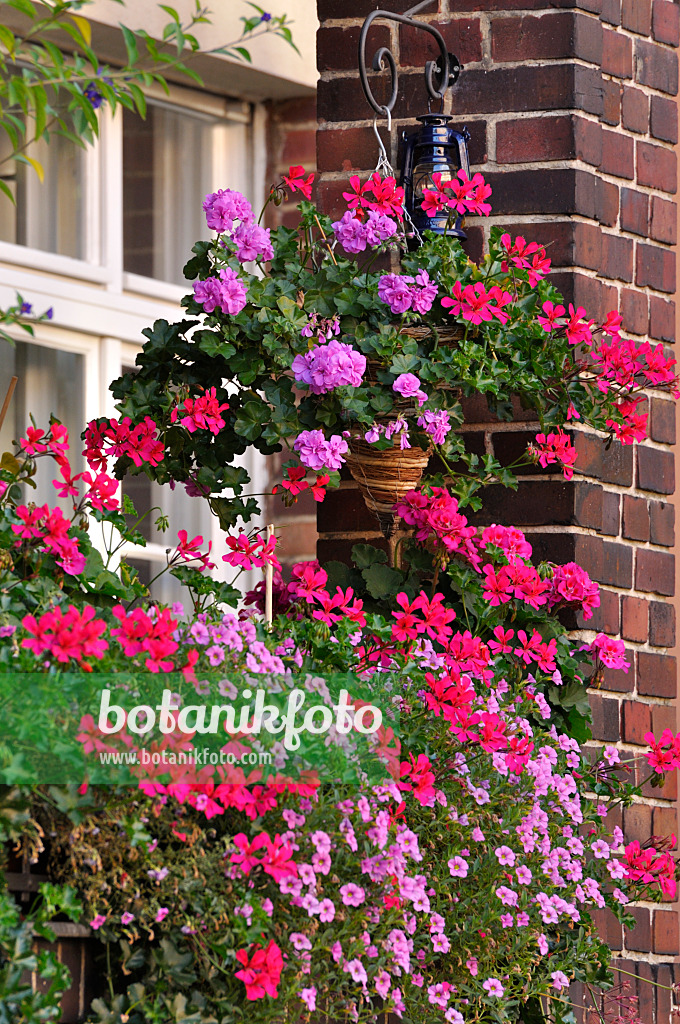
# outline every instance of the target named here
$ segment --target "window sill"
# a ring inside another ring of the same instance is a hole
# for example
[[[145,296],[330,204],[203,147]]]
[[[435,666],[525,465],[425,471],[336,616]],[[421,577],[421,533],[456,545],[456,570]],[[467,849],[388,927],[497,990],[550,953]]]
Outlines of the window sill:
[[[153,299],[159,299],[177,303],[190,291],[190,287],[162,281],[130,273],[123,273],[123,287],[125,291]]]
[[[93,265],[84,261],[61,255],[34,249],[24,246],[0,241],[0,261],[9,263],[13,266],[24,267],[39,270],[49,274],[73,278],[79,280],[99,284],[108,284],[114,279],[111,273],[107,268]]]

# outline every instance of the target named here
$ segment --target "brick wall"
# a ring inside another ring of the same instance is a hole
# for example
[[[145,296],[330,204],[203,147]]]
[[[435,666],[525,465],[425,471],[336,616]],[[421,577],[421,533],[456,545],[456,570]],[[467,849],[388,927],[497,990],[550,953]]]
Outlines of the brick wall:
[[[628,335],[672,345],[675,335],[675,287],[678,4],[665,0],[442,0],[421,18],[435,23],[466,68],[444,107],[471,130],[471,163],[493,186],[491,222],[468,221],[468,252],[478,258],[491,223],[549,246],[555,284],[594,318],[619,308]],[[630,672],[609,672],[592,701],[596,739],[621,742],[629,751],[642,744],[645,731],[675,728],[676,664],[668,650],[675,644],[674,583],[674,406],[667,397],[649,396],[650,440],[643,446],[605,448],[598,438],[577,430],[578,472],[571,483],[534,470],[523,475],[517,494],[489,487],[479,521],[514,523],[526,530],[538,558],[577,559],[602,585],[602,606],[591,626],[625,638]],[[371,116],[357,77],[358,30],[365,15],[380,5],[374,0],[318,0],[319,126],[317,136],[320,199],[327,212],[336,212],[343,177],[372,170],[377,158]],[[614,919],[600,922],[622,969],[669,986],[678,952],[678,916],[674,906],[636,906],[637,929],[625,936]],[[396,167],[398,133],[426,108],[421,69],[434,50],[426,34],[378,22],[369,36],[368,61],[378,45],[389,44],[402,71],[390,142]],[[377,534],[377,524],[367,513],[350,479],[319,508],[319,558],[346,558],[352,542]],[[465,431],[469,449],[510,459],[525,446],[534,426],[520,417],[513,425],[495,422],[481,401],[467,403]],[[648,791],[643,802],[625,813],[623,825],[630,839],[677,832],[676,780],[661,790]],[[670,991],[624,976],[640,994],[640,1015],[645,1024],[667,1024],[671,1017]],[[391,0],[390,9],[406,11],[410,0]]]
[[[267,106],[267,160],[266,181],[267,187],[280,181],[291,165],[303,165],[307,172],[316,170],[316,97],[271,101]],[[317,537],[315,502],[309,493],[300,496],[296,504],[287,509],[278,496],[268,499],[266,507],[266,521],[275,525],[278,541],[277,552],[284,568],[298,560],[314,559]],[[296,225],[299,215],[295,207],[300,195],[296,193],[280,206],[268,205],[265,224],[272,228],[282,225],[292,227]],[[281,479],[281,463],[287,459],[285,454],[268,458],[267,463],[270,487]]]

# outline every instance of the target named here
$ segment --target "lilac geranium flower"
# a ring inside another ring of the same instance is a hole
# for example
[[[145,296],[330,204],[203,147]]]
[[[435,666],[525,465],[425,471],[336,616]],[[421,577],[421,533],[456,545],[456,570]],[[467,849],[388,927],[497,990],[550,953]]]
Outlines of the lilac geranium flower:
[[[428,396],[420,387],[421,383],[419,379],[416,375],[409,373],[405,373],[399,375],[393,383],[393,390],[405,398],[415,398],[421,406],[427,401]]]

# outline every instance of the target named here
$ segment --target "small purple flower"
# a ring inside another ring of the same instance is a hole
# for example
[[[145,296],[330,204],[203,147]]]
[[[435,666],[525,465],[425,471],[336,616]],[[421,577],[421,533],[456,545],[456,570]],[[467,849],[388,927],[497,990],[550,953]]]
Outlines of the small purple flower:
[[[427,313],[431,308],[438,291],[437,286],[431,282],[427,271],[421,271],[416,275],[415,284],[411,289],[412,301],[412,308],[417,312],[421,314]]]
[[[226,268],[219,271],[219,278],[210,277],[203,281],[194,282],[193,289],[196,302],[202,305],[206,313],[212,313],[218,305],[223,313],[233,315],[239,313],[247,303],[247,290],[234,270],[230,268]]]
[[[27,314],[27,315],[32,313],[32,304],[27,302],[22,302],[20,309],[20,314]]]
[[[365,225],[365,234],[367,243],[369,247],[375,247],[396,234],[398,228],[396,221],[389,217],[376,211],[370,210]]]
[[[260,22],[270,22],[272,18],[272,17],[271,13],[266,12],[262,12],[260,19]],[[310,1007],[310,1009],[314,1009],[314,1007]]]
[[[8,637],[12,635],[16,630],[16,626],[10,625],[0,626],[0,639]]]
[[[48,320],[52,320],[53,318],[54,312],[52,307],[49,307],[47,311],[45,312],[44,317]]]

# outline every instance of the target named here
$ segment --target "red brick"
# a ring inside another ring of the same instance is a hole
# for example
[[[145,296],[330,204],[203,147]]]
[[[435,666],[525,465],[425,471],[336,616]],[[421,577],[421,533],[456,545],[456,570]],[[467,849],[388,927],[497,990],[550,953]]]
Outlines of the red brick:
[[[358,41],[361,27],[358,25],[342,27],[325,27],[318,33],[317,46],[317,67],[318,71],[335,70],[352,70],[357,68]],[[386,24],[375,23],[371,28],[366,48],[367,64],[370,70],[373,53],[381,46],[390,46],[390,29]]]
[[[650,333],[653,339],[671,342],[675,340],[675,303],[656,296],[650,296]]]
[[[553,65],[521,65],[513,68],[495,67],[490,70],[473,68],[463,73],[455,87],[456,110],[464,110],[466,114],[523,111],[535,112],[540,110],[563,109],[572,106],[572,101],[576,70],[572,64],[565,63]],[[411,108],[415,110],[415,100],[422,106],[422,75],[418,75]],[[365,101],[359,85],[355,95],[359,110],[365,110]]]
[[[491,26],[491,55],[493,61],[511,61],[533,59],[550,59],[571,57],[573,48],[574,19],[571,14],[565,12],[548,14],[540,17],[530,16],[494,19]]]
[[[320,172],[329,171],[340,171],[371,170],[375,167],[376,153],[376,139],[372,127],[357,127],[342,129],[332,127],[327,130],[318,130],[317,135],[317,167]],[[387,132],[382,132],[384,140],[387,143]]]
[[[679,940],[678,915],[675,910],[662,910],[655,908],[653,922],[653,952],[659,954],[678,955]]]
[[[616,234],[603,234],[602,239],[602,257],[601,274],[606,278],[628,282],[632,282],[634,267],[634,241]]]
[[[599,117],[603,116],[604,102],[604,81],[600,69],[579,64],[574,67],[572,98],[576,97],[579,110]]]
[[[648,840],[651,831],[652,815],[652,809],[648,806],[637,804],[624,809],[623,825],[623,829],[625,837],[628,841],[633,841],[637,839],[640,843]]]
[[[577,116],[574,121],[575,156],[587,163],[599,167],[602,154],[602,130],[599,124]]]
[[[641,745],[645,744],[644,735],[651,730],[651,712],[650,705],[637,700],[625,700],[622,706],[623,729],[622,738],[627,742]]]
[[[605,23],[616,25],[621,25],[621,0],[602,0],[601,20]]]
[[[656,646],[671,647],[675,644],[675,608],[670,602],[652,601],[650,605],[650,643]]]
[[[668,444],[674,444],[676,439],[676,408],[675,401],[653,398],[651,402],[650,433],[652,440]]]
[[[577,536],[575,549],[576,553],[576,561],[583,565],[590,575],[605,585],[628,588],[632,585],[632,547],[609,541],[603,541],[598,538],[589,536]]]
[[[641,35],[648,36],[651,30],[651,0],[623,0],[621,14],[621,23],[623,27]]]
[[[677,98],[670,99],[660,96],[651,96],[651,133],[653,137],[673,143],[678,142],[678,119]]]
[[[647,194],[627,188],[621,188],[620,206],[621,228],[626,231],[647,237],[649,228],[648,217],[648,209],[649,203]]]
[[[574,500],[574,518],[576,523],[581,526],[599,531],[602,527],[603,491],[601,486],[580,481],[576,484]]]
[[[629,539],[648,542],[650,533],[649,513],[646,499],[638,498],[625,494],[623,501],[623,535]]]
[[[575,212],[594,219],[606,226],[613,227],[617,224],[619,209],[619,190],[617,185],[606,181],[591,172],[577,171],[575,182]]]
[[[676,733],[676,727],[677,717],[675,705],[663,704],[654,704],[652,707],[652,731],[657,737],[666,730],[671,729]]]
[[[577,13],[575,17],[573,41],[573,49],[571,55],[600,67],[602,63],[603,43],[603,29],[600,21]]]
[[[640,651],[638,657],[638,692],[643,695],[670,698],[675,697],[677,685],[676,676],[676,659],[668,655]]]
[[[604,491],[602,498],[602,521],[601,530],[605,535],[618,536],[620,527],[620,496],[616,492],[608,491]]]
[[[642,796],[647,798],[669,800],[676,800],[678,791],[677,772],[673,772],[666,775],[660,788],[653,786],[650,781],[642,786]],[[641,766],[638,772],[638,782],[641,783],[643,778],[648,774]]]
[[[578,455],[576,465],[578,471],[588,476],[593,476],[605,483],[617,484],[623,486],[631,486],[633,476],[633,464],[631,446],[613,445],[606,451],[602,440],[594,435],[579,432],[575,435],[574,442]]]
[[[317,0],[317,11],[319,20],[323,22],[325,19],[347,18],[348,14],[346,0]],[[371,0],[353,0],[352,4],[351,17],[362,19],[376,9],[376,4]],[[395,0],[390,5],[390,9],[397,13],[404,13],[413,5],[406,0]],[[474,6],[468,7],[462,9],[474,10]]]
[[[676,286],[676,268],[675,253],[670,250],[655,246],[637,243],[636,276],[636,284],[640,287],[648,286],[656,290],[674,294]]]
[[[639,83],[669,94],[675,96],[678,90],[678,63],[677,54],[672,50],[653,42],[637,39],[635,45],[637,79]]]
[[[623,320],[624,330],[634,334],[647,335],[649,320],[648,299],[646,294],[632,289],[623,289],[621,296],[621,313]]]
[[[652,30],[654,39],[660,42],[675,46],[680,44],[680,25],[678,4],[665,0],[654,0],[653,9]]]
[[[571,159],[575,156],[574,130],[571,117],[566,115],[555,117],[532,118],[502,121],[498,122],[496,128],[496,158],[499,163],[536,162]]]
[[[668,553],[649,549],[639,549],[637,553],[636,562],[635,589],[647,593],[656,593],[665,596],[673,596],[675,591],[675,563],[673,555]]]
[[[635,921],[635,925],[633,929],[625,928],[625,941],[626,949],[631,951],[644,952],[649,951],[651,944],[651,915],[647,908],[635,907],[628,908]],[[650,813],[650,827],[651,825],[651,811]]]
[[[651,201],[650,236],[655,240],[670,244],[677,244],[677,228],[678,208],[676,203],[665,200],[658,196],[652,196]]]
[[[642,134],[647,132],[649,124],[649,100],[647,95],[641,90],[625,86],[622,99],[622,122],[625,129]]]
[[[579,628],[587,628],[615,635],[620,632],[620,608],[619,595],[614,591],[600,588],[600,604],[594,611],[593,618],[586,620],[579,616]]]
[[[615,698],[608,698],[598,693],[593,693],[590,698],[590,703],[592,714],[593,737],[602,742],[616,742],[620,736],[619,714],[620,706],[619,700]]]
[[[629,179],[634,179],[634,144],[632,139],[624,135],[610,131],[604,130],[602,145],[602,161],[601,168],[602,172]]]
[[[448,52],[455,54],[465,66],[482,61],[482,42],[479,18],[460,18],[443,22],[439,21],[429,22],[432,26],[440,31],[447,45]],[[401,25],[399,37],[399,65],[403,67],[414,66],[421,69],[427,60],[439,58],[439,48],[435,39],[426,32]],[[369,51],[372,55],[377,46]]]
[[[600,269],[602,256],[602,232],[600,226],[591,223],[577,222],[574,227],[574,261],[576,265],[592,269]]]
[[[503,173],[492,172],[485,175],[486,180],[492,186],[494,201],[494,215],[522,215],[538,213],[567,214],[573,212],[576,204],[575,195],[575,171],[570,168],[544,167],[530,172],[530,180],[526,171],[507,171]],[[526,187],[529,179],[532,187]]]
[[[619,125],[621,118],[621,114],[623,90],[623,86],[622,82],[610,79],[604,78],[601,81],[602,107],[600,118],[603,123],[614,126]]]
[[[650,536],[652,543],[668,547],[672,547],[674,543],[674,513],[675,511],[673,503],[654,502],[650,502],[650,523],[651,527]]]
[[[674,472],[674,457],[673,452],[656,449],[642,445],[638,449],[638,456],[637,475],[638,485],[641,489],[663,494],[673,494],[675,489]]]
[[[670,149],[639,141],[637,145],[637,180],[639,184],[649,186],[670,193],[675,193],[677,186],[677,160],[674,152]]]
[[[615,950],[621,950],[623,945],[622,941],[623,933],[621,924],[613,913],[607,908],[595,909],[592,913],[593,921],[597,932],[610,949]]]
[[[660,835],[664,837],[669,837],[676,834],[676,843],[670,848],[676,851],[677,847],[678,817],[677,809],[673,807],[660,807],[658,806],[653,808],[653,818],[652,831],[654,835]],[[673,726],[673,733],[677,729]]]
[[[621,32],[614,30],[604,30],[602,44],[602,71],[619,78],[632,78],[632,39]]]

